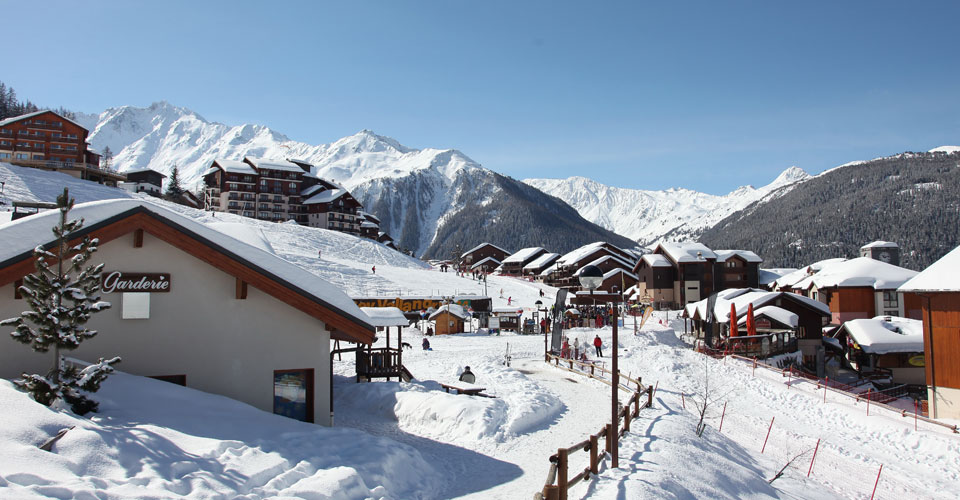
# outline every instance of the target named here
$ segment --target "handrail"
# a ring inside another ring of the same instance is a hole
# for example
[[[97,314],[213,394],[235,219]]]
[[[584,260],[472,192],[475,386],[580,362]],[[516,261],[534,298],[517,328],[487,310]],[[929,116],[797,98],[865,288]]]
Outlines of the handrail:
[[[639,379],[621,375],[629,382],[636,384],[636,390],[618,383],[620,389],[630,392],[631,396],[618,414],[616,431],[611,430],[612,424],[606,424],[598,433],[590,435],[587,439],[566,448],[559,448],[557,452],[549,457],[550,467],[544,487],[533,496],[537,500],[566,500],[568,489],[593,474],[598,474],[600,458],[600,439],[605,438],[607,452],[612,448],[612,432],[616,432],[618,437],[622,437],[630,428],[630,421],[639,416],[641,394],[647,394],[647,401],[642,408],[652,407],[653,386],[643,387]],[[609,370],[592,364],[559,357],[548,353],[545,357],[545,362],[549,364],[552,359],[558,368],[599,380],[609,385],[613,383],[594,374],[593,369],[599,368],[602,373],[613,373]],[[568,479],[569,454],[578,451],[585,451],[590,453],[590,465]],[[591,368],[591,373],[574,369],[574,365]],[[559,365],[561,360],[569,363],[569,367]]]

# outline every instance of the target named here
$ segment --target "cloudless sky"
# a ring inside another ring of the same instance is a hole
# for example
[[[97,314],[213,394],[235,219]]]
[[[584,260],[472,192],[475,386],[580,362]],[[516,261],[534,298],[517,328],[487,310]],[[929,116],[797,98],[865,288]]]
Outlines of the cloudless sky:
[[[98,113],[109,107],[167,101],[228,125],[258,122],[297,140],[315,144],[330,142],[367,128],[412,147],[456,148],[490,169],[516,178],[586,176],[611,185],[644,189],[684,187],[721,195],[745,184],[764,185],[792,164],[814,173],[851,161],[960,143],[960,2],[846,1],[666,2],[414,1],[270,2],[1,0],[8,55],[0,79],[37,104]]]

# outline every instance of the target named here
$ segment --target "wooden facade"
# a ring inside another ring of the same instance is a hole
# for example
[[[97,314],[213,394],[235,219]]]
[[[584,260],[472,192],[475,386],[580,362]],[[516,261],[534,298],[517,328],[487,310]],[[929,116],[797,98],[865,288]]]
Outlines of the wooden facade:
[[[487,258],[492,258],[501,263],[509,254],[507,251],[490,243],[484,243],[460,255],[460,267],[465,270],[470,268],[475,264]]]
[[[432,318],[435,323],[435,329],[434,333],[437,335],[461,333],[465,330],[464,324],[464,319],[455,314],[450,311],[444,310],[440,310]]]

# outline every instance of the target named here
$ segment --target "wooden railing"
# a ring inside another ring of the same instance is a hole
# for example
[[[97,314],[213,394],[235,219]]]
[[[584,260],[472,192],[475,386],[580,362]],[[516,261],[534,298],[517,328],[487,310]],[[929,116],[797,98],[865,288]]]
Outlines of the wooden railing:
[[[638,416],[641,408],[640,401],[646,395],[643,408],[652,407],[653,386],[643,387],[640,380],[622,374],[619,376],[629,384],[634,384],[637,389],[632,389],[628,385],[618,384],[619,389],[631,393],[631,397],[618,413],[617,428],[612,430],[613,423],[606,424],[598,433],[590,435],[587,439],[566,448],[559,448],[557,453],[549,457],[550,466],[544,488],[533,496],[535,500],[566,500],[569,488],[592,475],[598,475],[601,458],[599,443],[602,437],[605,441],[604,453],[610,453],[613,447],[613,437],[615,432],[618,440],[630,429],[630,422]],[[559,357],[548,353],[545,358],[547,363],[553,361],[556,367],[592,378],[611,386],[612,381],[600,377],[597,373],[613,374],[610,370],[598,365]],[[589,452],[589,465],[572,476],[569,476],[570,468],[569,463],[570,455],[581,451]],[[583,372],[576,368],[584,368]]]
[[[401,375],[400,350],[395,348],[377,348],[373,349],[362,349],[357,351],[356,360],[356,368],[358,377],[388,377]]]

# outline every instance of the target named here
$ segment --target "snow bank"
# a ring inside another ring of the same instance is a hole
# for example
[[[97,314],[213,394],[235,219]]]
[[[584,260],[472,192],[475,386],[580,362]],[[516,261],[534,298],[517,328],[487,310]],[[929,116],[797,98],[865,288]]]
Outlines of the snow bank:
[[[233,400],[162,382],[115,372],[96,396],[101,402],[101,411],[89,419],[55,411],[36,403],[6,380],[0,380],[0,495],[18,498],[47,497],[73,498],[196,497],[262,498],[275,496],[328,499],[385,498],[427,498],[436,496],[437,473],[419,452],[403,444],[350,429],[325,428],[266,413]],[[75,426],[53,448],[53,452],[40,451],[36,446],[61,429]]]

